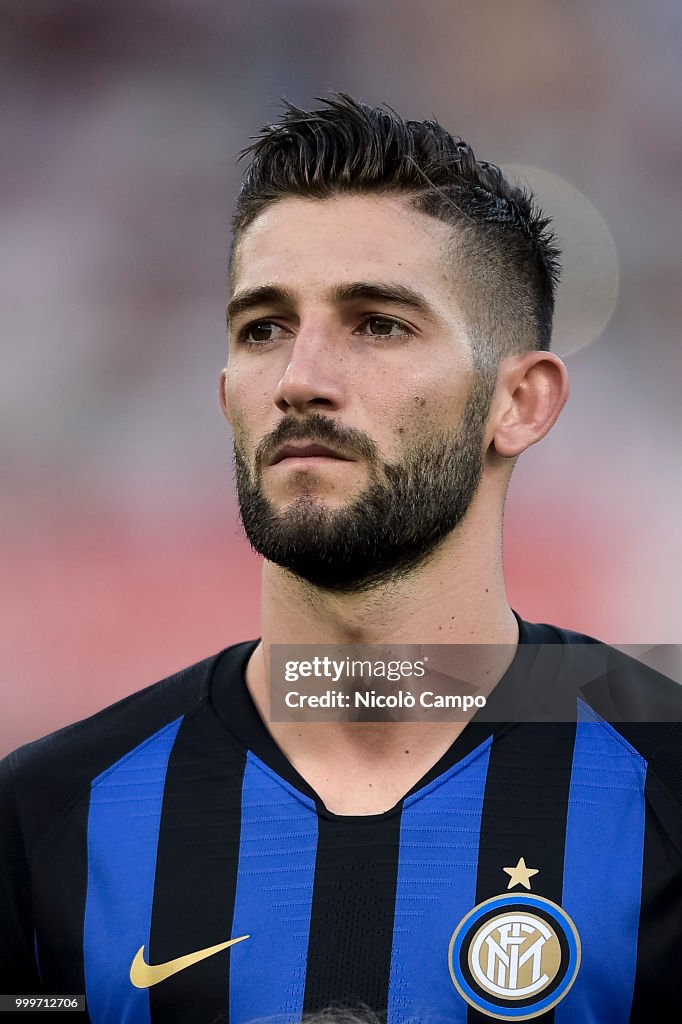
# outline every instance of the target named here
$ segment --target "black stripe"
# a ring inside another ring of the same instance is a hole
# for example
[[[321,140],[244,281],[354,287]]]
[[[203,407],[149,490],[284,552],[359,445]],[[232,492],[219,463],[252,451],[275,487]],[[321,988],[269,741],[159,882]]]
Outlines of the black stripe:
[[[319,837],[311,916],[307,974],[303,1012],[315,1012],[330,1004],[356,1008],[365,1006],[379,1014],[387,1012],[400,833],[400,814],[394,810],[386,815],[337,817],[321,811],[319,822]]]
[[[149,963],[157,964],[231,939],[239,850],[242,785],[247,756],[227,740],[221,723],[205,705],[182,721],[169,761],[162,809],[156,871],[149,956]],[[149,989],[152,1024],[202,1024],[223,1016],[227,1022],[229,1010],[229,948],[188,968]]]
[[[41,980],[41,991],[45,993],[85,994],[85,982],[83,956],[83,938],[88,875],[87,868],[87,829],[89,810],[89,795],[81,798],[68,814],[68,827],[60,828],[38,847],[32,867],[34,883],[33,895],[35,919],[40,922],[37,943]],[[90,1017],[80,1012],[63,1011],[67,1020],[78,1019],[84,1024]],[[45,954],[41,958],[41,946]]]
[[[645,791],[646,804],[641,906],[638,937],[637,965],[630,1024],[648,1024],[655,1020],[678,1020],[682,1001],[682,873],[679,866],[682,853],[682,816],[657,776],[650,770],[647,775]],[[649,731],[654,731],[657,726],[649,726]]]
[[[228,649],[219,659],[213,677],[211,698],[216,711],[225,726],[241,745],[246,747],[278,775],[312,800],[317,800],[317,795],[309,784],[296,770],[276,743],[261,718],[248,690],[245,679],[245,670],[250,656],[259,641],[250,641]]]
[[[476,894],[476,904],[507,891],[510,878],[502,868],[516,865],[522,856],[527,867],[539,870],[530,880],[531,891],[558,904],[562,899],[564,855],[568,801],[576,727],[574,723],[524,723],[497,733],[491,747],[482,814]],[[469,1007],[467,1024],[490,1024],[490,1018]],[[536,1019],[546,1024],[554,1020],[553,1010]],[[524,886],[518,885],[511,891],[526,892]]]

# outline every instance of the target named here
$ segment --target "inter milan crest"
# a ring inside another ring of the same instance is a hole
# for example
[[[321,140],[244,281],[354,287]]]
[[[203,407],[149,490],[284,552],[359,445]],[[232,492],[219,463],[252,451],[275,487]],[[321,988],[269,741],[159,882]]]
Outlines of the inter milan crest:
[[[574,923],[562,908],[549,900],[531,893],[508,892],[487,900],[473,908],[457,926],[450,941],[448,955],[451,978],[460,995],[474,1008],[496,1020],[523,1021],[539,1016],[558,1004],[571,988],[579,969],[581,954],[580,940]],[[502,869],[510,876],[508,889],[520,884],[530,891],[530,877],[538,873],[537,869],[527,868],[521,857],[516,866]]]

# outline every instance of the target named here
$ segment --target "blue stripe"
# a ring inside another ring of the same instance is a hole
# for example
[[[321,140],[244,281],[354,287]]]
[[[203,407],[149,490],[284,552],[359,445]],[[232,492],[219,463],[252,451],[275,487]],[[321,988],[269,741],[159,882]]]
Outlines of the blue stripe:
[[[402,814],[392,960],[389,991],[388,1024],[401,1024],[410,1020],[428,1021],[441,1018],[451,1024],[467,1024],[467,1006],[456,990],[450,977],[447,958],[450,939],[460,921],[474,907],[482,809],[491,742],[490,738],[466,758],[432,783],[405,801]]]
[[[577,730],[570,789],[565,854],[563,907],[575,923],[582,945],[582,963],[573,987],[555,1010],[555,1024],[603,1024],[628,1024],[634,986],[641,891],[645,814],[644,788],[647,768],[646,762],[614,729],[581,703]]]
[[[303,1003],[318,833],[316,805],[281,779],[256,757],[249,752],[243,783],[239,861],[232,936],[250,935],[248,939],[235,945],[230,956],[230,1020],[241,1023],[276,1014],[278,1024],[300,1021]]]
[[[87,1005],[93,1024],[150,1024],[149,992],[132,987],[129,977],[130,966],[137,951],[144,943],[146,959],[148,954],[157,847],[163,795],[169,756],[180,724],[179,718],[129,753],[93,781],[91,788],[87,843],[88,855],[88,875],[84,930],[84,961]]]

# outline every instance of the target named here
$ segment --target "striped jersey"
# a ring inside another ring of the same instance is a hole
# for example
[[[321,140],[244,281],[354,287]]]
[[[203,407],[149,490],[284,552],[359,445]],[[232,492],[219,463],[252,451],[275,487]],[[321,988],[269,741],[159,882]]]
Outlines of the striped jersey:
[[[682,987],[682,693],[677,684],[590,638],[551,626],[520,623],[520,645],[539,645],[532,671],[518,672],[518,655],[491,696],[562,694],[577,711],[569,721],[470,722],[444,756],[394,807],[382,814],[348,816],[331,813],[274,742],[250,698],[243,670],[258,641],[238,644],[65,729],[20,749],[0,763],[0,994],[86,994],[87,1011],[76,1018],[103,1024],[241,1024],[264,1019],[290,1024],[329,1005],[370,1008],[391,1024],[476,1024],[533,1019],[548,1024],[636,1024],[680,1020]],[[576,685],[576,656],[587,644],[606,653],[603,671],[581,688]]]

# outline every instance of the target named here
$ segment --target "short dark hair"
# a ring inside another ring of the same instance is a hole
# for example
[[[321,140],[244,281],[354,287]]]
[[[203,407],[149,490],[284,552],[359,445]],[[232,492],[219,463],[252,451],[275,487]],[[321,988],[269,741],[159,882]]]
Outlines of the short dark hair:
[[[477,362],[487,366],[506,355],[530,349],[549,349],[560,253],[547,219],[539,209],[531,193],[507,181],[497,165],[477,160],[471,147],[435,121],[404,120],[391,108],[371,107],[342,92],[321,100],[325,108],[305,111],[284,100],[284,112],[278,121],[264,126],[255,141],[241,152],[240,158],[251,157],[237,198],[232,225],[231,273],[240,236],[262,211],[283,198],[296,197],[322,200],[350,194],[405,195],[412,208],[455,227],[449,261],[456,270],[458,291]]]

